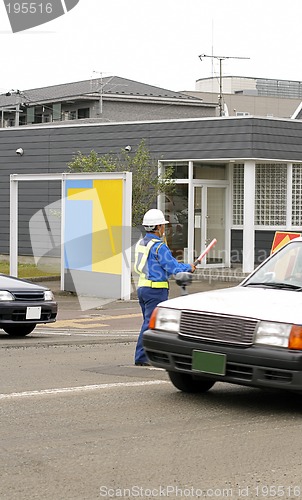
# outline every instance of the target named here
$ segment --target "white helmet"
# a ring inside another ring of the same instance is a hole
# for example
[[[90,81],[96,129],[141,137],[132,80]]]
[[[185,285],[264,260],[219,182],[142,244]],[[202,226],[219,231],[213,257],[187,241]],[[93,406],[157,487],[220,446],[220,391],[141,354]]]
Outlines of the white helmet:
[[[145,213],[142,224],[145,228],[154,229],[155,226],[163,224],[167,224],[170,222],[166,220],[162,211],[157,209],[151,209]]]

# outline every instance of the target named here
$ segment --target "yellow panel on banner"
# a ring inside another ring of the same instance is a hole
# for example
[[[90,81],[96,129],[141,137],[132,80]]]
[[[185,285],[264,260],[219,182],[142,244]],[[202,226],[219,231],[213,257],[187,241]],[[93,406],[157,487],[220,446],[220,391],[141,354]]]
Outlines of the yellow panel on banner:
[[[123,214],[123,180],[119,179],[111,180],[94,180],[89,188],[86,187],[72,188],[67,189],[67,199],[70,201],[90,201],[92,205],[92,226],[91,265],[91,271],[115,274],[121,274],[122,270],[122,236]]]

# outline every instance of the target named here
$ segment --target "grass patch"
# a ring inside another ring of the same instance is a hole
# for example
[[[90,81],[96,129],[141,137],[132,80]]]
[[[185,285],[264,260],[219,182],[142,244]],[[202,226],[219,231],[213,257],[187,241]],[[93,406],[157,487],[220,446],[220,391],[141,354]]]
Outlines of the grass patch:
[[[54,276],[60,276],[60,273],[56,270],[52,270],[50,266],[47,270],[46,266],[42,268],[37,267],[35,264],[18,263],[18,278],[31,278],[35,277]],[[10,267],[8,261],[0,261],[0,273],[9,275]]]

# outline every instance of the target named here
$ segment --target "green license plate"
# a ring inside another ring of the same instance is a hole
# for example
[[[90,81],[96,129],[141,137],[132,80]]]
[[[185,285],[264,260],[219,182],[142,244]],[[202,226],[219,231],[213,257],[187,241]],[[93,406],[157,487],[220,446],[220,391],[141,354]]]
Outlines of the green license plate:
[[[198,372],[219,375],[225,375],[226,371],[226,354],[213,353],[211,352],[194,350],[192,356],[192,370]]]

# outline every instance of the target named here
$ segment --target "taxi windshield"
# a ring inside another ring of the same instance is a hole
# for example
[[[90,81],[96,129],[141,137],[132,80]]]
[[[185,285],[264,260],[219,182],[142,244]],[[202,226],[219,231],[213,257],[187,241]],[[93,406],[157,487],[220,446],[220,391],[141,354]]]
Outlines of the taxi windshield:
[[[302,241],[295,241],[285,246],[275,253],[246,280],[243,284],[245,286],[264,286],[288,289],[295,289],[299,290],[302,286]]]

